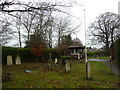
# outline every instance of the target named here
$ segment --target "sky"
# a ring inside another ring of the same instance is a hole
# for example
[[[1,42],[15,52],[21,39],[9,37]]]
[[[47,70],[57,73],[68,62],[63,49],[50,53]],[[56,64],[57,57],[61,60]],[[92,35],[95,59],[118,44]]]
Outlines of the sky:
[[[90,23],[94,22],[95,18],[99,16],[101,14],[107,12],[112,12],[118,14],[118,3],[120,0],[76,0],[80,2],[80,3],[81,4],[77,5],[74,6],[72,14],[77,17],[79,18],[80,17],[84,17],[84,8],[85,10],[85,18],[86,20],[85,19],[86,23],[86,30],[88,30],[88,28],[90,25]],[[84,45],[85,43],[85,35],[84,32],[85,34],[84,30],[85,32],[84,23],[84,18],[83,20],[82,29],[80,31],[76,36],[80,38],[79,39],[83,42]],[[88,40],[89,38],[90,37],[86,37]]]
[[[74,5],[71,9],[71,13],[69,14],[72,14],[74,16],[78,18],[79,19],[73,18],[73,21],[75,21],[75,23],[81,22],[82,20],[82,24],[80,25],[79,32],[77,32],[74,36],[73,34],[74,39],[76,37],[80,39],[83,43],[84,45],[85,43],[85,29],[84,19],[86,19],[85,22],[86,20],[86,30],[88,30],[88,28],[91,22],[94,22],[95,18],[99,16],[101,14],[107,12],[112,12],[118,14],[118,3],[120,0],[77,0],[75,1],[79,3],[74,4]],[[33,0],[25,0],[26,2],[31,1],[35,1]],[[89,38],[90,37],[86,37],[88,40]],[[24,0],[20,0],[18,1],[22,1]],[[63,0],[64,2],[67,0]],[[72,1],[74,0],[70,0],[68,1]],[[56,0],[59,1],[61,0]],[[85,8],[85,12],[84,10]],[[85,14],[85,18],[84,17]]]

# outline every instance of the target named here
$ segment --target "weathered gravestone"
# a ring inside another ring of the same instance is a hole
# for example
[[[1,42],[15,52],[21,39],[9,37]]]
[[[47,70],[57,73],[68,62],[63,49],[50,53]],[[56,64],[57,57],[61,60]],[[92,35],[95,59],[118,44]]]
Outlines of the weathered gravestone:
[[[18,54],[15,60],[15,64],[18,65],[22,64],[21,63],[21,59]]]
[[[55,64],[57,64],[57,60],[58,61],[56,57],[55,59]]]
[[[13,56],[9,55],[7,57],[7,65],[13,65],[12,57]]]
[[[67,60],[65,62],[65,70],[66,72],[70,72],[71,66],[70,62],[71,61]]]

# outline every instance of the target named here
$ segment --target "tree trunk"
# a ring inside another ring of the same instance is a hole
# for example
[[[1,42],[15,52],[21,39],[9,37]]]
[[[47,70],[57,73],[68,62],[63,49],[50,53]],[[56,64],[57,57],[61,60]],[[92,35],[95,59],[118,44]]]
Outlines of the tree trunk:
[[[21,49],[22,46],[21,37],[21,33],[19,29],[18,34],[19,32],[19,43]]]

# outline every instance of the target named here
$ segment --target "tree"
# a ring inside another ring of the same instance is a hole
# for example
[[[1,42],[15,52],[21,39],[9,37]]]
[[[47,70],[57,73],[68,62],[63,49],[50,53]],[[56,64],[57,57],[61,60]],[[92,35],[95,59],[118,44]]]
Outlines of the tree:
[[[71,19],[70,21],[69,17],[60,17],[59,19],[58,17],[55,23],[56,25],[56,32],[58,39],[58,47],[62,42],[62,36],[67,35],[65,34],[70,34],[76,30],[71,29]]]
[[[22,14],[21,17],[21,23],[23,26],[27,35],[24,35],[24,38],[26,39],[26,43],[25,41],[27,47],[30,47],[30,36],[32,32],[33,28],[33,24],[35,23],[34,20],[36,16],[36,13],[34,12],[26,12]]]
[[[66,35],[62,36],[61,43],[65,45],[70,46],[71,45],[73,41],[72,40],[71,34]]]
[[[13,18],[12,27],[13,25],[16,29],[14,31],[15,35],[14,35],[17,39],[18,37],[19,46],[21,49],[22,45],[22,39],[21,26],[21,14],[20,13],[16,13],[16,16],[18,17]]]
[[[13,32],[11,28],[10,29],[10,25],[11,23],[7,21],[6,20],[6,19],[2,20],[0,22],[1,27],[0,25],[0,45],[4,45],[8,43],[8,40],[12,39],[12,34]]]
[[[30,49],[30,51],[35,57],[36,55],[36,64],[38,62],[39,56],[41,56],[45,49],[44,45],[40,44],[33,44]]]
[[[115,32],[118,32],[118,29],[120,25],[120,18],[119,16],[115,14],[110,12],[106,12],[106,13],[99,15],[99,17],[97,17],[95,21],[91,24],[89,28],[91,36],[92,34],[92,37],[93,35],[92,42],[95,41],[93,42],[97,44],[100,43],[106,46],[106,51],[109,56],[109,47],[114,44],[113,43],[115,40],[117,35],[120,34],[119,32],[118,34]]]

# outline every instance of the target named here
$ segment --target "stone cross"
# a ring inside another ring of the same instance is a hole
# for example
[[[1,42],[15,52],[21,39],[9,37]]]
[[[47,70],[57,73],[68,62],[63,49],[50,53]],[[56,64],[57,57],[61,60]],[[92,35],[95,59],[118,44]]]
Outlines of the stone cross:
[[[12,57],[13,56],[9,55],[7,57],[7,65],[13,65]]]
[[[70,62],[71,61],[67,60],[65,62],[65,70],[66,72],[70,72],[71,67]]]
[[[15,60],[15,64],[18,65],[22,64],[21,63],[21,59],[18,54]]]

